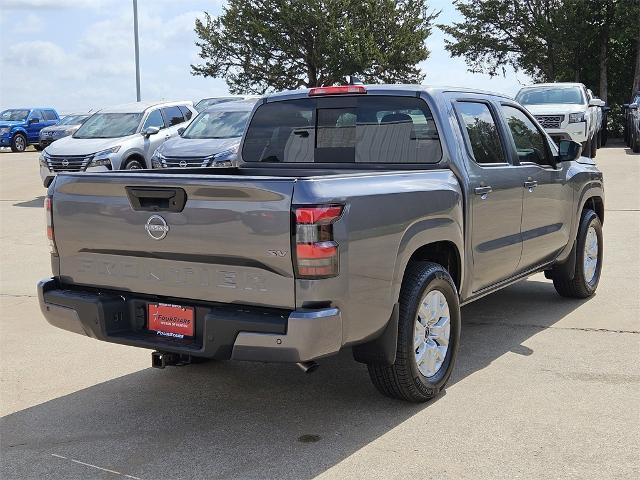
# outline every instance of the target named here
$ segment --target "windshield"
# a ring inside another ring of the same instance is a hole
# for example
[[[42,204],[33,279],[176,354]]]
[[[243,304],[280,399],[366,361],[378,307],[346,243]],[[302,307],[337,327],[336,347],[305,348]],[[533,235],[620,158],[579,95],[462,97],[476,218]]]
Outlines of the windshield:
[[[207,111],[199,114],[184,132],[181,137],[191,139],[222,139],[240,137],[243,135],[250,112],[248,111]]]
[[[96,113],[86,120],[73,136],[75,138],[89,139],[90,138],[113,138],[122,137],[134,134],[137,130],[143,115],[142,113]]]
[[[60,125],[74,125],[81,124],[87,117],[88,119],[88,115],[69,115],[65,117],[57,124]]]
[[[533,88],[521,90],[516,96],[516,100],[523,105],[542,104],[585,104],[580,87],[546,87],[544,88]]]
[[[4,111],[0,113],[0,120],[9,121],[25,121],[29,114],[29,110],[19,109],[10,109]]]

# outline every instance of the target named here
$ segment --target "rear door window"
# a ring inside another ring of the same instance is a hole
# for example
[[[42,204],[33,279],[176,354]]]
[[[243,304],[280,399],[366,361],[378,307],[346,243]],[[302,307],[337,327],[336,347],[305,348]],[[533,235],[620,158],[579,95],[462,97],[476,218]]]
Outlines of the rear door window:
[[[192,117],[192,113],[190,109],[183,105],[180,105],[179,108],[181,111],[184,117],[187,121],[191,119]]]
[[[58,119],[58,118],[53,110],[44,110],[43,112],[44,116],[44,120],[49,121],[54,121]]]
[[[245,162],[322,163],[388,163],[403,164],[438,163],[442,156],[441,145],[433,117],[426,103],[420,98],[375,96],[362,97],[347,96],[289,100],[263,104],[256,111],[252,119],[245,138],[242,155]]]
[[[481,164],[493,164],[497,163],[502,164],[506,163],[504,151],[500,138],[496,123],[488,104],[481,102],[461,101],[456,103],[455,108],[463,125],[466,129],[469,145],[476,163]]]
[[[184,117],[180,109],[176,106],[162,108],[162,113],[164,117],[165,121],[165,125],[168,127],[172,126],[177,125],[184,122]]]

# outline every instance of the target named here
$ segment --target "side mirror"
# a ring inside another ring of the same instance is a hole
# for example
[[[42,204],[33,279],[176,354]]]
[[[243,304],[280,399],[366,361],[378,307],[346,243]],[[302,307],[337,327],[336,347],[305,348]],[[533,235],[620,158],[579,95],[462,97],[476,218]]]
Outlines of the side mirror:
[[[561,140],[559,143],[559,148],[558,163],[577,160],[580,156],[582,149],[582,145],[577,142],[569,140]]]
[[[631,110],[636,110],[638,109],[638,105],[637,103],[634,103],[630,104],[628,108]]]
[[[40,121],[40,119],[38,118],[31,118],[28,123],[31,125],[32,124],[39,123]]]
[[[177,131],[178,135],[182,136],[182,135],[186,129],[185,127],[180,127]]]
[[[152,135],[158,134],[157,133],[161,130],[157,127],[150,126],[143,130],[142,133],[146,138],[148,138]]]
[[[589,101],[588,105],[591,106],[602,106],[603,102],[599,99],[593,98]]]

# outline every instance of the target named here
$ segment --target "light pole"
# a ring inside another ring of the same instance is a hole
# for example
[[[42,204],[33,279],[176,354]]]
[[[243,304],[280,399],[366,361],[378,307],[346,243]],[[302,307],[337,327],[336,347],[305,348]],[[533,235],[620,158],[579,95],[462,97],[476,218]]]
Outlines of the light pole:
[[[139,53],[138,30],[137,0],[133,0],[134,26],[134,33],[135,55],[136,81],[136,91],[137,101],[141,102],[140,83]]]

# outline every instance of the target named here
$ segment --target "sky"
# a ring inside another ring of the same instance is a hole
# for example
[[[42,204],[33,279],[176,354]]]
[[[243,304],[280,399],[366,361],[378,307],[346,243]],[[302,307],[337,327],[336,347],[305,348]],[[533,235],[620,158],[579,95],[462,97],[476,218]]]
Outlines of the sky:
[[[85,111],[136,100],[132,0],[0,0],[0,92],[0,108],[35,106],[52,106],[65,113]],[[229,93],[225,80],[191,76],[190,65],[200,61],[195,43],[194,21],[206,11],[215,16],[222,11],[224,0],[138,0],[141,88],[142,100],[194,100]],[[451,57],[444,47],[444,34],[435,27],[427,42],[432,55],[419,65],[426,74],[425,84],[473,87],[514,95],[522,84],[529,83],[526,75],[508,70],[506,77],[493,77],[469,73],[463,59]],[[449,0],[430,0],[429,5],[442,13],[436,22],[447,24],[461,19]]]

